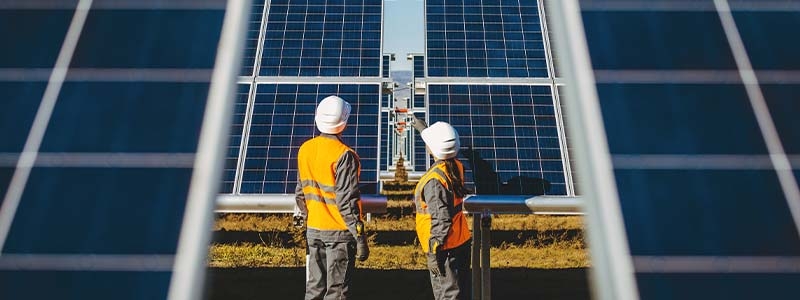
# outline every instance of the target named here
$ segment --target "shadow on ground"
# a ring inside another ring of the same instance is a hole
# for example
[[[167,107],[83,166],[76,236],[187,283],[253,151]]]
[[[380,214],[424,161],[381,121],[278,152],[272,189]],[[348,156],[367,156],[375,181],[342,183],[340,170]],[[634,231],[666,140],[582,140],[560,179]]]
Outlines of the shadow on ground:
[[[304,268],[208,268],[207,295],[210,300],[263,299],[303,299],[305,272]],[[589,299],[589,291],[587,279],[587,269],[534,269],[511,268],[492,270],[492,297],[498,299]],[[421,270],[388,270],[358,269],[353,278],[352,299],[378,299],[385,300],[404,299],[433,299],[427,271]]]

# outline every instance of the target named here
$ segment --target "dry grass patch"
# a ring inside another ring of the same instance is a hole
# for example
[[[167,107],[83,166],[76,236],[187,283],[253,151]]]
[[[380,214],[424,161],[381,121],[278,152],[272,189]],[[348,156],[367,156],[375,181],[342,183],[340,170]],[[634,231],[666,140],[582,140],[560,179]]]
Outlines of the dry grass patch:
[[[495,215],[492,219],[492,230],[536,230],[540,231],[582,229],[583,225],[582,216],[558,216],[536,215]],[[217,214],[214,231],[224,230],[233,231],[293,231],[291,214]],[[370,222],[366,224],[368,230],[373,232],[378,231],[415,231],[415,223],[413,215],[398,218],[386,215],[373,215]],[[472,217],[468,217],[468,226],[472,226]]]
[[[588,255],[580,242],[550,244],[544,247],[522,246],[506,246],[496,247],[491,249],[492,268],[536,268],[549,269],[580,268],[589,266]],[[260,244],[243,244],[233,245],[213,244],[210,249],[209,262],[210,267],[232,268],[241,267],[303,267],[305,260],[305,249],[298,247],[286,248],[276,247]],[[357,267],[362,268],[388,270],[422,270],[426,268],[424,256],[418,246],[414,245],[393,246],[371,245],[370,250],[370,258],[364,262],[358,262]]]

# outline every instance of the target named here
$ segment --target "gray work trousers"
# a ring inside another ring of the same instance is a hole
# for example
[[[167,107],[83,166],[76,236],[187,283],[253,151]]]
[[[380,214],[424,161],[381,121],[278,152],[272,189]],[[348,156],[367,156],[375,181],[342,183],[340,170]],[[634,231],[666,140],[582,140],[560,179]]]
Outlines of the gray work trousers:
[[[440,255],[444,257],[444,271],[443,276],[435,277],[432,272],[430,274],[433,293],[436,300],[452,299],[467,300],[471,299],[471,274],[470,270],[471,242],[466,242],[465,244],[453,249],[441,250]]]
[[[349,288],[351,276],[355,269],[356,241],[342,242],[326,242],[317,239],[308,241],[309,255],[308,262],[305,300],[320,299],[330,300],[347,299],[349,296]]]

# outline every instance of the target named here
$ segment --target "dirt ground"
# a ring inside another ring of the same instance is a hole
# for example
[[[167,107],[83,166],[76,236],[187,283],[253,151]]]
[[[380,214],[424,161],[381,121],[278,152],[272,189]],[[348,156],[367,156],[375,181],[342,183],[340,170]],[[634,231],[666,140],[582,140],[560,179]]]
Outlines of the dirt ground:
[[[303,299],[305,270],[301,268],[209,268],[208,273],[206,294],[208,299],[217,300],[258,299]],[[587,269],[533,269],[510,268],[508,269],[492,269],[492,299],[590,299],[587,278]],[[385,300],[433,299],[427,271],[358,269],[353,278],[352,293],[353,299]]]

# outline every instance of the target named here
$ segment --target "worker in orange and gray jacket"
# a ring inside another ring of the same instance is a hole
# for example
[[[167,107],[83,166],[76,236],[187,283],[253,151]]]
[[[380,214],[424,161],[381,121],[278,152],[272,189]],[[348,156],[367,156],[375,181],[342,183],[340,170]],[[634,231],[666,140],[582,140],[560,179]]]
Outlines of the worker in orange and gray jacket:
[[[322,100],[316,109],[315,122],[321,134],[305,142],[300,148],[298,154],[298,183],[296,189],[296,198],[299,220],[305,223],[308,254],[307,265],[307,279],[305,299],[348,299],[351,276],[355,268],[355,257],[362,261],[368,259],[369,253],[364,227],[358,183],[360,171],[360,160],[355,152],[341,141],[340,135],[346,126],[350,111],[350,104],[336,96],[329,96]]]
[[[469,269],[471,240],[466,218],[462,211],[463,199],[468,192],[464,185],[464,169],[457,157],[460,145],[458,133],[450,124],[440,121],[427,128],[423,121],[414,118],[414,127],[418,130],[428,150],[436,161],[417,183],[414,196],[416,207],[416,231],[423,251],[426,255],[431,278],[431,283],[435,299],[471,299],[471,278]]]

